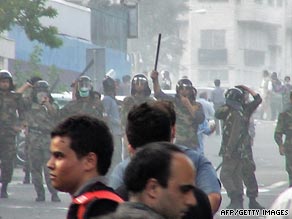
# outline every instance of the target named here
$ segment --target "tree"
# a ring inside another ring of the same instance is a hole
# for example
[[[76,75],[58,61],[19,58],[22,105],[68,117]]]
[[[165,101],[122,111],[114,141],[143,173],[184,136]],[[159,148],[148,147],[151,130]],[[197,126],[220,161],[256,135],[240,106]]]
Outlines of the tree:
[[[158,35],[160,33],[162,34],[161,45],[159,60],[158,69],[162,70],[162,68],[167,69],[175,74],[184,68],[179,64],[184,48],[183,42],[180,36],[181,27],[187,24],[186,21],[180,20],[178,16],[185,14],[189,9],[187,4],[190,0],[139,0],[139,35],[137,39],[131,39],[129,43],[129,52],[139,53],[143,62],[138,70],[142,71],[144,70],[149,71],[153,70],[155,57]]]
[[[53,18],[57,15],[57,11],[51,7],[47,7],[46,4],[47,0],[0,0],[0,33],[6,30],[10,30],[13,25],[18,25],[23,27],[28,37],[31,41],[36,40],[52,48],[56,48],[62,46],[62,41],[57,35],[58,32],[56,27],[52,26],[46,27],[41,24],[40,19],[44,17]]]

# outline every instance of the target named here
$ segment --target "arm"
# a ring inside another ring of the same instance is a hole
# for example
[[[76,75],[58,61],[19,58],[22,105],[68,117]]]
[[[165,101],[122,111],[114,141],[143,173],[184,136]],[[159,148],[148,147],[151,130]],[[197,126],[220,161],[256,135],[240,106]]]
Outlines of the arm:
[[[159,74],[157,71],[153,70],[151,73],[151,77],[153,82],[153,88],[155,97],[156,95],[156,94],[160,93],[161,89],[158,78]]]
[[[32,85],[30,83],[26,82],[26,83],[21,86],[21,87],[16,90],[16,93],[21,93],[22,94],[23,93],[30,88],[32,88]]]
[[[274,136],[275,141],[279,147],[279,151],[280,155],[284,155],[285,153],[285,149],[283,144],[283,140],[282,138],[285,132],[284,123],[285,120],[284,115],[282,112],[280,115],[279,113],[277,125],[275,129]]]

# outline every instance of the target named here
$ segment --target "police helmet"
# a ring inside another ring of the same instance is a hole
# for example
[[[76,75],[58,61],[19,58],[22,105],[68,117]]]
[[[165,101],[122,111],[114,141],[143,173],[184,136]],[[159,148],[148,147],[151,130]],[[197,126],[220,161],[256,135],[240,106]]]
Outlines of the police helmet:
[[[226,104],[232,107],[237,109],[242,106],[242,105],[244,102],[244,94],[242,90],[236,87],[228,89],[226,93],[225,92]]]
[[[7,79],[9,79],[10,84],[10,88],[8,89],[12,90],[13,88],[13,79],[11,73],[7,70],[1,70],[0,73],[0,80]]]
[[[39,93],[39,91],[43,91],[48,92],[49,90],[49,83],[47,81],[43,80],[40,80],[36,82],[34,86],[34,89],[38,91]]]
[[[192,82],[188,79],[181,79],[177,82],[176,89],[177,94],[179,91],[180,90],[184,88],[191,89],[189,90],[193,89],[193,87]]]
[[[133,78],[131,84],[131,95],[135,95],[136,93],[135,86],[133,85],[138,84],[144,84],[144,95],[146,96],[150,96],[151,92],[151,88],[150,90],[147,77],[143,74],[139,73],[140,74],[136,74]]]
[[[78,80],[78,87],[77,85],[78,92],[80,97],[88,97],[90,95],[90,91],[92,91],[93,90],[92,81],[90,77],[83,75],[85,76],[81,76]]]

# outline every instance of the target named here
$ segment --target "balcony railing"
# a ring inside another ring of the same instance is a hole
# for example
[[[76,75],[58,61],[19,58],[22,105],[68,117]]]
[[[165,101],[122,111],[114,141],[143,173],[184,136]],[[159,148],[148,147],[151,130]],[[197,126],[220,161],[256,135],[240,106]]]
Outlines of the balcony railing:
[[[244,1],[243,3],[236,8],[236,17],[238,21],[245,22],[253,22],[266,24],[271,25],[281,26],[283,24],[284,20],[284,8],[282,7],[273,7],[266,5],[261,4],[257,4],[253,1]]]

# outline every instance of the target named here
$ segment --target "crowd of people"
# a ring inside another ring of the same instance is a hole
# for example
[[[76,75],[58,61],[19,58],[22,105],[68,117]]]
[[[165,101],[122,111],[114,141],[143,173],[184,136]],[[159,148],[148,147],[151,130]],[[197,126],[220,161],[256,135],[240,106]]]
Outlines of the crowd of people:
[[[150,218],[164,219],[197,218],[213,218],[220,207],[222,199],[221,188],[222,183],[231,202],[226,208],[231,209],[243,209],[243,184],[247,189],[246,194],[249,199],[248,209],[265,209],[257,202],[258,190],[252,148],[255,129],[253,114],[260,104],[264,105],[273,100],[269,90],[278,76],[273,73],[269,80],[266,71],[263,86],[268,88],[264,93],[263,98],[249,87],[242,85],[235,86],[225,91],[221,88],[219,79],[214,80],[215,87],[211,94],[211,104],[204,92],[199,94],[191,81],[187,78],[180,79],[176,84],[176,94],[172,96],[165,93],[163,89],[170,89],[172,85],[168,71],[161,72],[163,80],[158,79],[160,74],[155,70],[150,73],[151,83],[145,74],[137,74],[132,77],[124,76],[122,86],[117,87],[117,81],[107,75],[102,82],[103,96],[94,90],[90,77],[82,75],[73,84],[72,100],[61,109],[54,102],[48,82],[38,77],[31,77],[25,84],[18,88],[14,87],[12,74],[4,69],[0,73],[0,131],[1,189],[0,198],[8,198],[8,185],[12,179],[14,160],[16,154],[15,137],[19,131],[24,130],[26,135],[26,148],[28,164],[26,170],[25,181],[29,178],[26,174],[31,174],[36,193],[35,201],[42,202],[46,200],[43,182],[43,174],[53,202],[60,202],[57,191],[68,192],[72,198],[67,218],[74,219],[103,217],[110,218]],[[291,186],[292,173],[290,148],[292,136],[290,131],[292,120],[291,102],[292,98],[291,92],[286,85],[278,86],[284,100],[287,101],[287,91],[290,103],[283,102],[284,110],[279,116],[275,137],[280,153],[286,156],[287,169]],[[222,137],[220,156],[222,156],[222,167],[219,178],[211,162],[205,157],[203,135],[209,135],[214,132]],[[118,101],[116,97],[119,87],[128,94],[123,101]],[[286,135],[285,143],[282,142],[282,135]],[[154,96],[151,96],[151,84],[153,88]],[[216,122],[210,122],[215,118]]]

